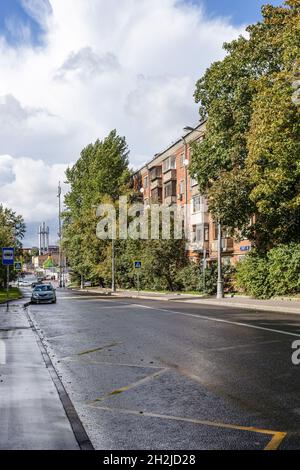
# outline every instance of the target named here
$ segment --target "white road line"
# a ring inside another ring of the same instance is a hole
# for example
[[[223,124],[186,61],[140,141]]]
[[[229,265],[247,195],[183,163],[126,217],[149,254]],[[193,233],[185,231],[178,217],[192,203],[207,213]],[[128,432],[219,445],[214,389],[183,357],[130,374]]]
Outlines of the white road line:
[[[139,304],[132,304],[132,306],[136,306],[142,308],[174,314],[205,320],[210,321],[238,326],[267,331],[284,335],[291,336],[299,338],[300,337],[300,333],[297,334],[295,333],[274,329],[272,329],[255,325],[227,320],[217,318],[213,317],[208,317],[206,316],[187,313],[177,311],[151,307],[150,306],[146,306]]]

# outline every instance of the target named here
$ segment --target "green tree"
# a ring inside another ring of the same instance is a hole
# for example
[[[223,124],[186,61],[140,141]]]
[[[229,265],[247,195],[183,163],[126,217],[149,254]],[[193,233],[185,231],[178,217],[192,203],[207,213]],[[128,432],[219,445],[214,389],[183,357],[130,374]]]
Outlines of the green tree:
[[[20,256],[21,252],[22,243],[21,242],[25,234],[26,227],[22,216],[16,214],[15,212],[8,208],[4,208],[2,204],[0,204],[0,247],[14,247],[15,251],[16,257]],[[1,264],[0,269],[0,284],[3,285],[6,279],[6,272],[5,268]]]
[[[67,181],[70,185],[70,190],[65,197],[66,210],[64,214],[63,235],[63,245],[70,264],[74,272],[75,277],[79,278],[83,276],[96,283],[102,283],[106,276],[106,260],[109,241],[98,240],[96,236],[97,219],[96,214],[96,206],[102,202],[109,200],[113,203],[122,194],[128,190],[130,172],[128,168],[128,150],[125,138],[119,137],[114,129],[103,141],[97,140],[94,144],[90,144],[81,152],[81,156],[74,166],[66,171]]]
[[[293,86],[295,65],[300,56],[300,7],[299,0],[287,0],[283,6],[279,7],[266,6],[262,8],[263,18],[261,22],[247,28],[249,38],[241,37],[224,46],[227,54],[224,60],[214,63],[197,83],[195,94],[196,102],[200,103],[200,117],[207,120],[206,138],[201,142],[193,146],[191,172],[197,177],[202,192],[207,195],[209,207],[216,219],[220,219],[224,224],[239,229],[244,235],[253,239],[262,250],[275,244],[289,240],[299,241],[300,235],[297,226],[299,222],[299,169],[300,165],[299,144],[299,109],[293,99]],[[249,224],[251,215],[255,215],[254,222]]]

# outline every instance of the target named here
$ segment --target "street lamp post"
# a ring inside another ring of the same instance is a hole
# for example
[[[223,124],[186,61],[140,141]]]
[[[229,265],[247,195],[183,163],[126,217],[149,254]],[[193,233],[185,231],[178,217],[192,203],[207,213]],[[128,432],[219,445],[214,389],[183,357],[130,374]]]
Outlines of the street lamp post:
[[[184,223],[185,237],[187,241],[189,235],[188,218],[188,168],[189,164],[188,153],[188,145],[184,135],[182,139],[184,147],[184,158],[183,163],[185,174],[184,178],[185,184],[185,202],[184,206],[185,208],[184,219]]]
[[[59,287],[62,288],[62,232],[61,213],[61,183],[59,182],[58,190],[58,194],[57,196],[59,200],[59,234],[58,232],[59,240]]]
[[[203,251],[203,289],[204,295],[206,292],[206,260],[207,252],[206,254],[206,249],[204,246]]]
[[[221,224],[219,220],[218,225],[218,270],[217,291],[217,299],[221,299],[224,298],[224,288],[223,284],[222,267],[222,237]]]
[[[112,292],[116,292],[115,277],[115,246],[114,239],[112,236],[112,284],[111,288]]]

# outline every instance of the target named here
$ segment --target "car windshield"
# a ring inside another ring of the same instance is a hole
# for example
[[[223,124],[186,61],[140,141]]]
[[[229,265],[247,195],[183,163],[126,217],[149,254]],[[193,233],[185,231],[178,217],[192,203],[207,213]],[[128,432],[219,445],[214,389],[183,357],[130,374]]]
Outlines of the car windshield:
[[[36,288],[34,290],[38,292],[48,292],[53,290],[52,286],[48,285],[38,285],[40,286],[36,286]]]

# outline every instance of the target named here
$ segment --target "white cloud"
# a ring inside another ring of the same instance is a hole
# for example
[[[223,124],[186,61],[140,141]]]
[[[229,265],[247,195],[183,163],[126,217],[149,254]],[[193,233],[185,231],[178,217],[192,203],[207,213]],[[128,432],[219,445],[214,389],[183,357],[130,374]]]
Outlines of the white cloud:
[[[57,184],[56,164],[65,164],[77,159],[82,148],[97,138],[102,138],[113,128],[126,137],[131,151],[131,162],[135,167],[143,163],[146,155],[150,158],[180,135],[185,124],[194,124],[198,120],[197,106],[193,101],[194,84],[211,62],[223,58],[222,43],[232,39],[242,32],[224,19],[214,20],[205,17],[201,7],[174,0],[44,0],[22,0],[29,14],[39,22],[46,31],[43,47],[30,47],[26,45],[17,49],[10,48],[4,40],[0,38],[0,115],[0,154],[13,156],[13,170],[16,175],[18,163],[24,171],[24,156],[28,157],[27,164],[40,176],[45,167]],[[15,191],[21,191],[23,213],[30,218],[34,198],[43,194],[42,188],[34,195],[28,182],[32,178],[26,171],[23,176],[24,182],[14,186]],[[1,201],[16,203],[10,186],[5,191],[1,188]],[[42,196],[37,204],[45,204],[45,211],[51,213],[51,200]]]
[[[91,47],[85,47],[76,52],[71,52],[68,57],[56,73],[56,78],[60,79],[64,79],[68,78],[69,80],[74,79],[77,75],[81,78],[86,78],[90,79],[94,75],[100,75],[100,74],[112,72],[119,69],[119,64],[117,58],[114,54],[106,53],[103,57],[93,51]]]
[[[66,164],[57,164],[49,165],[41,160],[35,160],[23,157],[19,158],[14,158],[8,155],[0,155],[0,173],[1,177],[0,196],[0,201],[20,214],[22,214],[29,223],[34,223],[54,218],[57,213],[57,195],[58,181],[62,181],[64,191],[66,191],[65,176]],[[6,175],[7,179],[2,176]]]

